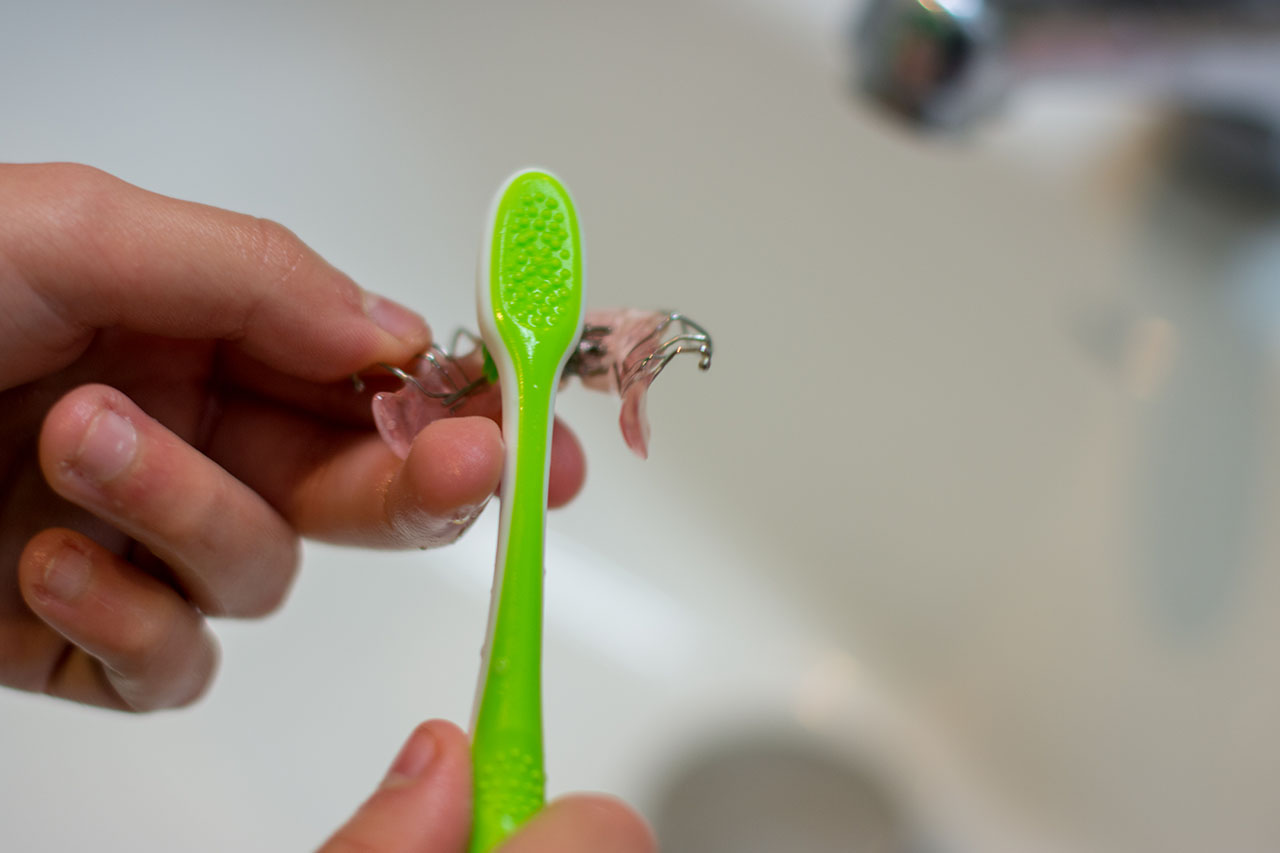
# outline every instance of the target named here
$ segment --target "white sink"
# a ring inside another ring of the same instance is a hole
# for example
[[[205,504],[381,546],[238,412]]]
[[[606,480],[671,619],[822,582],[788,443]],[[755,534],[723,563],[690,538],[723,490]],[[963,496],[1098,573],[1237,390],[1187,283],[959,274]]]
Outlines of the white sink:
[[[653,448],[645,464],[626,455],[611,402],[575,391],[560,400],[592,458],[586,491],[550,522],[546,707],[551,790],[606,789],[638,803],[674,850],[741,851],[752,826],[801,826],[788,852],[824,851],[861,829],[869,850],[1266,850],[1280,833],[1280,747],[1272,731],[1280,713],[1277,539],[1276,377],[1268,337],[1280,256],[1263,220],[1204,219],[1183,199],[1151,195],[1115,145],[1080,142],[1010,159],[1011,141],[1048,138],[1033,125],[968,150],[914,141],[849,100],[834,61],[839,4],[766,2],[237,2],[190,9],[146,3],[48,2],[8,13],[0,38],[1,159],[86,161],[154,190],[280,219],[360,282],[424,310],[440,333],[472,321],[473,262],[483,211],[494,188],[518,166],[550,166],[575,190],[586,233],[592,306],[678,307],[713,331],[717,361],[708,375],[674,362],[652,393]],[[6,850],[278,851],[314,846],[366,795],[412,724],[434,715],[466,720],[473,691],[495,538],[492,512],[454,549],[398,554],[311,547],[292,601],[268,622],[220,625],[226,660],[213,694],[191,711],[133,718],[2,692]],[[714,822],[738,824],[738,836],[707,834]]]

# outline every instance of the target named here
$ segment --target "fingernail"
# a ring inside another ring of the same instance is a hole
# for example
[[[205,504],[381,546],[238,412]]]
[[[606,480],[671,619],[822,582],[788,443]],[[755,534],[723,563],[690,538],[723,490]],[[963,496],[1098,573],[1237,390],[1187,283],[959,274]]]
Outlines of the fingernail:
[[[138,441],[137,432],[130,422],[113,411],[104,409],[91,422],[71,463],[82,475],[99,483],[108,482],[121,474],[132,462],[136,454]]]
[[[436,739],[429,730],[420,727],[410,736],[393,763],[382,783],[383,788],[404,786],[421,777],[432,763],[438,751]]]
[[[417,343],[430,334],[426,322],[420,315],[392,301],[367,291],[364,296],[364,311],[382,329],[400,340]]]
[[[74,603],[83,595],[89,584],[91,566],[89,558],[81,552],[69,547],[64,547],[46,564],[42,577],[40,586],[48,595],[65,603]]]

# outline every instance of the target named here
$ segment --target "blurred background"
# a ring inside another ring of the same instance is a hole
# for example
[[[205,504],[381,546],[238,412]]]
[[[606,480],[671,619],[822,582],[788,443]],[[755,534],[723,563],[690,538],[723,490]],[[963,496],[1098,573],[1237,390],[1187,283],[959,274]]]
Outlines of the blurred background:
[[[640,463],[622,445],[613,401],[576,391],[559,400],[591,457],[586,491],[549,522],[545,703],[550,791],[607,790],[637,804],[670,851],[1258,851],[1280,849],[1280,626],[1280,457],[1275,333],[1280,309],[1280,159],[1267,80],[1280,80],[1280,38],[1267,3],[732,0],[457,2],[234,0],[198,3],[10,1],[0,31],[0,160],[87,162],[151,190],[278,219],[362,284],[421,310],[439,333],[473,324],[474,265],[483,212],[509,172],[532,163],[556,170],[574,190],[586,237],[590,305],[679,309],[710,328],[717,352],[710,374],[676,360],[650,393],[651,459]],[[310,546],[291,601],[267,621],[219,624],[224,668],[211,694],[193,709],[136,718],[0,691],[5,850],[272,851],[314,848],[373,787],[411,726],[428,717],[468,718],[485,622],[496,526],[493,510],[455,548],[402,555]]]

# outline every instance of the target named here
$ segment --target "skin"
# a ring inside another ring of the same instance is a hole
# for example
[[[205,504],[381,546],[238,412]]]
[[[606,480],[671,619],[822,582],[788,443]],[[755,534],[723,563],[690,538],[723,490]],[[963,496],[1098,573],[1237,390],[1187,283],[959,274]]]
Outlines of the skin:
[[[431,332],[421,316],[365,291],[277,223],[149,193],[85,166],[49,164],[0,166],[0,685],[129,712],[187,705],[207,690],[217,666],[217,648],[208,617],[259,617],[281,606],[297,569],[300,536],[369,547],[437,547],[457,539],[499,486],[503,454],[500,431],[490,418],[462,417],[439,421],[420,433],[403,462],[394,456],[371,428],[370,395],[389,384],[373,375],[364,394],[354,392],[349,376],[379,362],[403,364],[430,344]],[[558,424],[553,439],[550,503],[562,505],[579,491],[586,469],[573,434]],[[457,818],[463,808],[457,732],[435,724],[441,744],[432,804]],[[461,850],[447,833],[436,846],[393,844],[385,850]],[[566,813],[590,832],[594,812],[571,801]]]
[[[469,749],[466,735],[449,722],[432,721],[419,726],[410,737],[377,790],[342,828],[320,849],[322,853],[459,853],[466,849],[470,824],[471,788]],[[553,802],[500,848],[498,853],[652,853],[657,849],[649,829],[637,815],[616,799],[594,795],[572,795]]]

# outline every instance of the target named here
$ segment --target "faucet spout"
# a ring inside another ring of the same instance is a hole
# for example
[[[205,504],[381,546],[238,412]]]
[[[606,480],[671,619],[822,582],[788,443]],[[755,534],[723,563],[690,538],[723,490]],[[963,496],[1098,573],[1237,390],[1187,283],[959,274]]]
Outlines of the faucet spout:
[[[1025,82],[1049,80],[1089,83],[1113,92],[1117,87],[1160,99],[1250,110],[1280,118],[1280,2],[1264,0],[869,0],[855,28],[853,53],[856,85],[875,101],[920,129],[949,130],[971,126],[996,110],[1008,92]]]

